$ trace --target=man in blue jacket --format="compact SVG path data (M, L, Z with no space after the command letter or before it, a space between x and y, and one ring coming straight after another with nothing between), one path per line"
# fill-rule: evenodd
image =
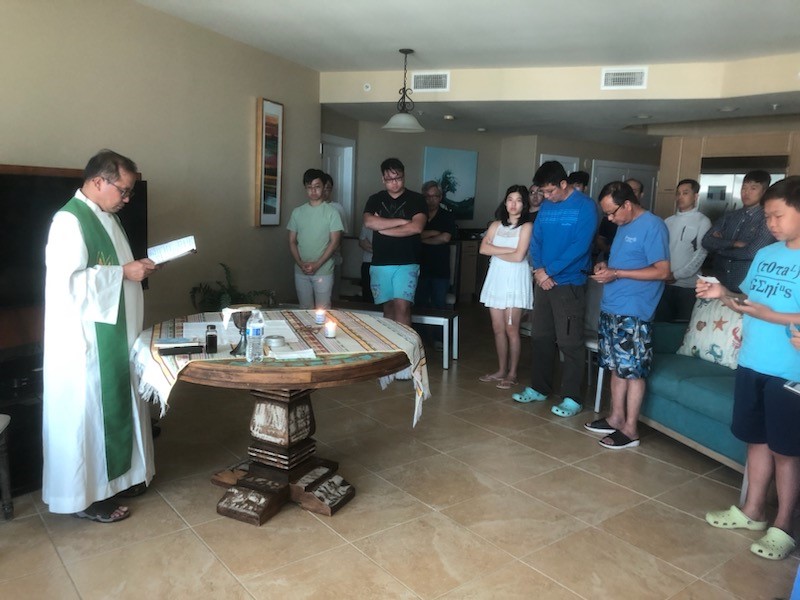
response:
M534 305L532 319L532 367L531 386L511 397L518 402L544 401L554 391L554 374L558 350L564 355L560 394L561 402L550 409L558 416L570 417L583 410L579 401L584 369L584 324L586 275L591 269L590 250L598 225L598 211L592 199L568 184L566 171L559 162L550 161L542 164L534 176L533 183L539 187L545 198L535 222L530 245L530 255L534 276Z

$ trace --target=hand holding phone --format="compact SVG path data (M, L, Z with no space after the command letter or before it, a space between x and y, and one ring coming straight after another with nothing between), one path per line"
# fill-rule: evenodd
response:
M709 276L699 275L697 276L699 280L708 283L720 283L719 279L713 276Z

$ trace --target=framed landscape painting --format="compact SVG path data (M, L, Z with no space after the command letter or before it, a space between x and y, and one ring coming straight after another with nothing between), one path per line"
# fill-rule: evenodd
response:
M476 188L478 152L474 151L449 149L433 147L425 147L424 154L423 176L424 181L435 180L440 184L443 194L442 202L452 213L456 220L468 220L473 219Z
M258 128L257 133L256 185L256 213L255 217L257 226L280 225L282 169L282 147L284 135L283 124L283 118L284 108L282 104L263 98L258 100L257 117Z

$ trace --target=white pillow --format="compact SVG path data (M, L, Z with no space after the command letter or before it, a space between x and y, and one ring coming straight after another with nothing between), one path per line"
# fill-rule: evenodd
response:
M719 300L698 299L695 304L689 324L681 347L677 350L677 354L691 356L728 367L736 370L738 363L738 354L741 344L742 315L728 308Z

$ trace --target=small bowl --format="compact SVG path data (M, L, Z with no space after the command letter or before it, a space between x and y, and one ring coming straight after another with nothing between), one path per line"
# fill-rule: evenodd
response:
M268 347L273 348L281 347L286 345L286 341L284 336L280 335L270 335L265 337L265 341Z

